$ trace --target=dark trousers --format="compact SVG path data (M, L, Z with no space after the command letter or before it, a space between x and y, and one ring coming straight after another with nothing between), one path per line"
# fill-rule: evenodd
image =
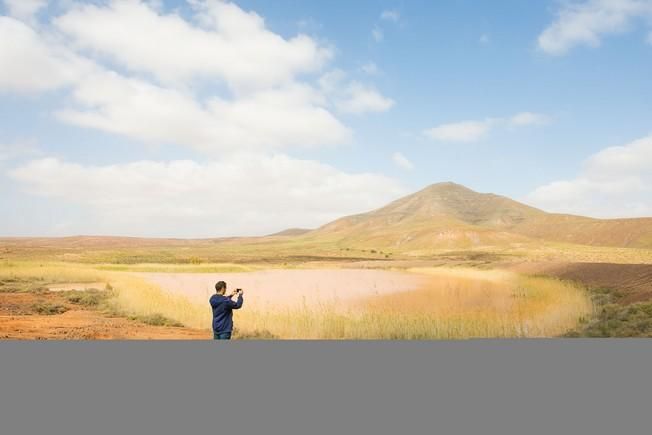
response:
M214 340L230 340L231 338L231 332L224 332L220 333L216 331L214 331Z

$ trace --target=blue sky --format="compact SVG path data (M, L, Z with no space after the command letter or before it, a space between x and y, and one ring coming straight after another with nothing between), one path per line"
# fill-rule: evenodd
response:
M106 234L197 237L262 234L290 227L315 227L342 215L366 211L437 181L454 181L479 191L499 193L548 210L602 217L652 216L652 0L516 1L288 1L86 1L0 0L0 206L0 235Z

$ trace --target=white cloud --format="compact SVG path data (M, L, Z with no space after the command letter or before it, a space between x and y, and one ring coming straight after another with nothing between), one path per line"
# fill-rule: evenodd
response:
M286 40L266 29L263 19L254 13L248 13L233 4L219 1L196 2L198 17L204 27L200 28L185 20L176 14L162 14L144 4L122 0L113 0L108 7L88 5L74 9L55 21L60 30L72 36L78 45L109 56L131 70L149 72L165 81L188 80L196 77L221 78L234 88L265 87L288 81L300 73L318 70L331 55L330 50L319 46L310 38L302 35Z
M93 68L92 63L83 59L66 49L42 37L24 23L16 19L0 15L0 71L0 91L27 92L35 92L49 90L74 83L85 73Z
M380 71L380 70L377 65L373 62L368 62L360 67L360 70L364 73L370 75L377 75Z
M0 16L0 90L34 92L69 86L72 90L72 100L56 113L60 119L71 124L127 136L144 142L180 144L210 153L259 150L266 151L298 146L304 147L348 143L353 135L330 111L336 109L342 112L358 113L388 110L394 103L369 84L353 82L343 83L336 96L326 95L312 73L319 73L332 56L332 50L303 35L286 39L268 30L263 19L254 13L244 11L234 4L218 0L190 1L195 13L194 22L164 10L162 3L130 0L112 0L103 4L72 3L67 12L36 30L13 18ZM116 63L122 67L120 73L111 70Z
M383 10L380 16L381 20L396 22L400 21L400 14L398 11L394 10Z
M378 27L377 26L372 29L372 35L373 39L377 42L382 42L384 39L384 34L382 30Z
M332 103L340 112L356 114L361 114L371 112L383 112L392 108L395 103L392 99L386 97L379 93L379 91L372 86L363 84L356 81L348 81L347 74L340 70L333 70L323 75L319 81L321 89L326 96L330 99Z
M175 161L165 162L147 161L105 166L84 166L51 158L32 161L12 171L9 175L31 193L80 204L95 212L93 221L97 226L89 231L117 234L196 236L247 235L269 233L289 227L315 227L345 215L376 208L406 192L395 180L371 173L349 174L319 162L293 159L282 155L267 157L255 155L240 155L213 162Z
M6 144L0 143L0 162L22 157L29 156L33 157L42 153L32 145L28 143L10 143Z
M343 70L339 69L334 69L323 74L319 79L319 86L322 92L326 95L331 95L340 92L342 88L346 87L347 74Z
M393 153L392 158L393 162L399 167L406 170L412 170L414 167L413 163L406 157L401 153L400 152L397 152Z
M522 112L507 118L487 118L483 120L468 120L459 122L444 124L438 126L424 131L424 134L431 139L444 142L474 142L482 139L488 136L491 131L499 127L520 127L546 124L551 120L547 115L530 112Z
M398 23L401 17L399 12L395 10L385 10L380 13L379 19L372 29L371 33L374 40L379 43L383 41L385 36L384 31L385 24L390 23Z
M108 6L87 5L76 7L54 21L58 29L71 37L77 46L108 57L132 71L151 73L163 82L177 82L200 78L222 80L238 92L286 84L301 74L318 71L332 56L331 50L320 45L308 36L300 35L289 39L285 39L267 29L264 20L255 13L244 11L234 4L216 0L201 2L192 2L196 10L197 26L175 13L162 13L138 1L112 0Z
M568 180L555 181L534 190L526 199L532 204L550 211L579 214L600 217L619 217L652 216L652 136L648 136L622 146L610 147L595 154L589 158L576 178Z
M10 16L26 22L33 22L35 17L34 17L39 11L41 9L47 5L47 0L3 0L8 13Z
M622 33L629 30L633 25L634 20L638 17L647 17L648 21L652 16L652 0L588 0L583 2L574 2L566 3L558 13L557 19L547 28L541 34L538 39L539 48L550 54L557 55L564 54L577 45L587 45L593 47L599 46L603 35Z
M387 111L393 107L395 103L393 100L383 96L373 87L367 86L354 82L345 90L346 97L337 103L338 110L346 113L361 114L371 112L383 112Z
M425 131L426 136L434 140L441 141L464 142L472 142L484 138L488 133L494 121L490 119L482 121L465 121L454 123L445 124L429 129Z
M203 103L179 90L165 88L136 79L129 79L112 72L92 75L80 82L74 93L75 98L83 107L60 110L57 115L63 120L73 124L120 134L147 142L181 144L206 152L231 152L246 149L276 149L293 146L314 146L348 142L352 133L321 105L323 97L309 86L297 84L258 92L235 100L225 100L214 96Z
M511 117L509 121L512 125L516 126L539 125L543 125L548 123L551 119L546 115L537 113L527 112L521 112Z
M398 23L401 17L399 12L395 10L385 10L381 12L379 17L379 21L373 28L371 33L374 40L379 43L383 41L385 36L383 29L382 22L387 22Z

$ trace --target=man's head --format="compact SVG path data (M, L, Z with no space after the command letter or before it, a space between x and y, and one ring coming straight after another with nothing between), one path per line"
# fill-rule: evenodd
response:
M216 283L215 288L217 293L223 295L225 294L227 286L225 282L224 281L220 281Z

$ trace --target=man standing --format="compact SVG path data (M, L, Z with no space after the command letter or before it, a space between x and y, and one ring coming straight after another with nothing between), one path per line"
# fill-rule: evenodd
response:
M219 340L230 340L233 329L233 310L242 308L243 302L243 291L239 289L225 297L227 286L224 281L219 281L215 286L216 294L211 297L209 301L212 309L213 319L212 324L214 335L214 339ZM233 297L237 297L234 302Z

